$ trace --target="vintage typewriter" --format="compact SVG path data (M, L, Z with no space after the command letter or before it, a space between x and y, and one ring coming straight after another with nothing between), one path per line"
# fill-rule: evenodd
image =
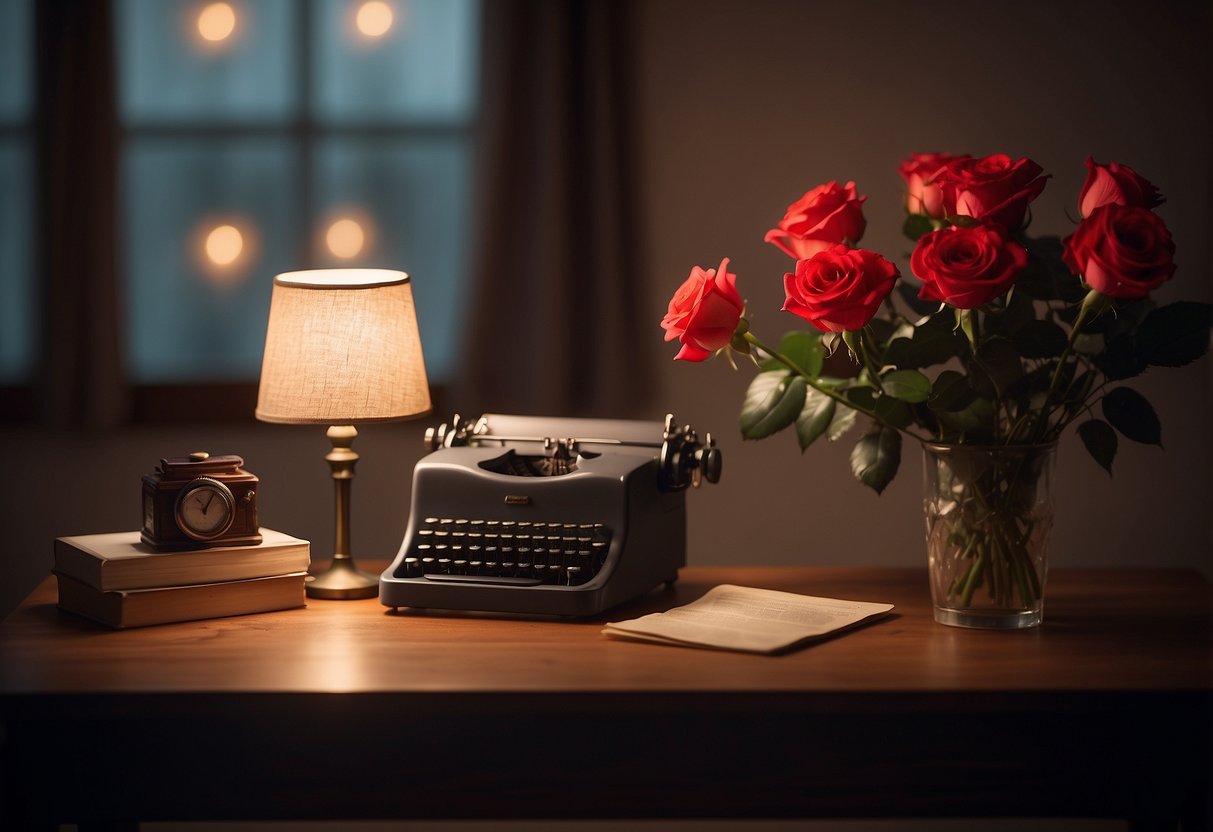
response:
M661 422L548 418L489 414L472 421L456 416L451 423L427 430L426 443L431 452L417 463L414 474L409 524L397 557L380 578L380 600L385 606L581 616L591 615L675 580L686 559L686 487L719 480L723 460L709 433L701 440L689 426L678 426L671 415Z

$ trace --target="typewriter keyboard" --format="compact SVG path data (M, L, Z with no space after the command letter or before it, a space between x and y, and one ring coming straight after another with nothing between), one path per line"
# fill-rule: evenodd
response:
M578 586L592 579L602 567L611 542L611 530L601 523L587 523L485 520L427 517L418 526L408 554L397 571L396 577L425 578L432 581L527 586L541 585Z

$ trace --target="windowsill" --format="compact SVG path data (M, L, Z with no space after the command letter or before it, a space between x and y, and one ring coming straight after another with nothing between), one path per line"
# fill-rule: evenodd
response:
M131 386L129 416L123 422L127 425L144 425L205 422L210 423L254 422L258 390L257 382L229 382L225 383L186 383ZM0 425L36 424L37 400L35 387L27 386L0 386ZM447 411L448 391L444 386L432 386L433 412L440 420Z

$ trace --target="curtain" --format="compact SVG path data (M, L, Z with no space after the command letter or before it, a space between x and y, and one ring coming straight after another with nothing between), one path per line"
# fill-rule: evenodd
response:
M42 294L43 322L43 363L39 377L42 422L58 427L105 427L117 424L125 414L128 393L122 371L121 318L118 299L116 257L117 122L112 13L111 0L43 0L36 4L37 74L39 109L37 121L38 147L39 236L36 259Z
M470 414L484 412L611 416L643 415L653 382L642 345L652 337L652 311L644 309L635 160L636 122L631 116L630 3L617 0L490 0L483 5L482 104L475 248L461 374L453 396Z

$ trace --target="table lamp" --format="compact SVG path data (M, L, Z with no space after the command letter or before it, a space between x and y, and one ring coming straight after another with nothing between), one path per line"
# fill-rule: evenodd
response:
M331 567L307 583L307 596L326 599L374 598L378 591L378 577L357 569L350 548L350 488L358 455L351 447L356 435L355 423L398 420L428 414L431 404L411 286L407 273L378 269L332 269L288 272L275 276L267 329L256 414L258 421L290 424L327 424L332 450L326 456L335 486L335 543Z

